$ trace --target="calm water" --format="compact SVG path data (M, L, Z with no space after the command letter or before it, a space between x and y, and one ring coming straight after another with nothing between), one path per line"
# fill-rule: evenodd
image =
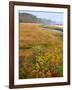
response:
M47 31L52 32L63 33L61 30L49 30Z

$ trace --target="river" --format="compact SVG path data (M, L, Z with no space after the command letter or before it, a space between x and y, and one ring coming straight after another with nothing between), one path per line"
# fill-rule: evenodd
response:
M63 31L59 30L47 30L50 32L54 32L63 34Z

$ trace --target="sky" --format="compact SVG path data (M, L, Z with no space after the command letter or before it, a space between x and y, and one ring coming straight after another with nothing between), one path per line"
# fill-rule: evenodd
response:
M39 11L30 11L20 10L19 13L27 13L37 16L37 18L43 18L51 20L58 23L63 24L63 12L51 12Z

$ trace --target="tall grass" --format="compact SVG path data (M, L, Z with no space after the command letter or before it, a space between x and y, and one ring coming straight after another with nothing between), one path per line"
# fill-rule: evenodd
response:
M43 30L43 29L40 24L24 23L20 23L19 26L19 79L30 78L38 78L53 77L62 77L63 75L63 47L62 34L53 32L48 32L47 30Z

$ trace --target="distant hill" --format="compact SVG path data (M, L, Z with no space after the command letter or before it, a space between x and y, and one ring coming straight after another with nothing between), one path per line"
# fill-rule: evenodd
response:
M19 22L23 22L27 23L31 22L29 23L36 23L37 21L37 17L31 14L23 13L19 13Z
M39 23L47 25L51 25L52 23L52 25L57 24L57 23L51 20L50 20L43 18L38 18L34 15L26 13L19 13L19 22L21 23L25 22L26 23Z

